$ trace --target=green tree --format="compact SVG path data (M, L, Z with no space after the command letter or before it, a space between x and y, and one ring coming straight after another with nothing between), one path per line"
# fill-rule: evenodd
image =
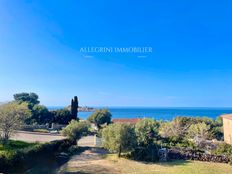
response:
M69 110L67 109L58 109L60 110L52 111L51 112L51 113L53 117L53 121L54 123L63 124L67 124L72 120L72 116Z
M170 122L166 122L162 123L159 130L159 134L163 137L175 137L175 139L185 138L184 137L186 136L188 128L194 123L194 120L192 118L188 117L177 117Z
M25 122L26 124L30 124L35 123L40 124L51 123L52 119L52 115L51 114L45 106L41 105L39 105L40 101L39 100L38 101L39 97L36 93L28 93L22 92L24 93L20 93L14 94L14 98L16 102L20 104L20 103L24 102L28 103L28 107L30 110L32 114L30 118L26 119Z
M24 102L24 103L19 104L15 102L11 102L0 106L0 121L1 139L5 142L7 142L10 137L16 129L20 128L23 124L25 119L29 117L31 114L30 110L28 108L28 104Z
M215 123L216 126L223 126L223 122L222 117L221 118L220 116L216 118Z
M223 122L222 117L217 117L215 121L214 119L214 123L211 125L211 129L210 132L212 136L212 138L216 138L218 140L223 140L223 134L224 136L223 131Z
M154 140L156 139L158 135L159 123L156 121L152 119L147 118L140 121L141 122L136 123L135 127L135 131L137 138L138 144L143 146L147 146L151 144L153 144Z
M75 120L73 120L62 130L62 134L75 142L76 142L83 136L87 135L89 131L90 127L90 126L89 122L85 121L81 121L79 122Z
M167 138L174 135L174 134L171 128L172 125L171 122L163 122L160 124L159 131L159 135L160 135L165 138Z
M109 124L111 122L111 118L112 116L110 112L106 109L98 109L100 110L96 110L93 114L89 116L88 121L90 121L90 122L95 124L98 128L101 128L101 125L105 124Z
M203 139L207 139L209 136L209 134L210 126L203 122L201 123L193 124L189 127L188 132L189 137L192 138L198 137Z
M52 118L52 114L48 111L47 107L46 107L42 105L34 105L32 109L32 118L31 116L29 120L31 124L32 123L36 123L40 124L51 123L53 121Z
M22 92L24 93L20 93L14 94L14 97L15 101L19 102L19 103L23 102L27 102L30 108L31 108L35 105L40 103L39 99L38 101L39 96L35 93L28 93Z
M129 124L117 123L115 124L111 124L105 128L103 129L102 134L103 143L103 147L107 149L111 152L117 152L119 157L120 157L122 152L126 152L132 150L136 145L136 137L134 129L134 126L133 126Z

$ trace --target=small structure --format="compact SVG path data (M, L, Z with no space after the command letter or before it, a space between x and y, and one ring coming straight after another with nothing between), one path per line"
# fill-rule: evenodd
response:
M129 119L112 119L112 122L115 123L128 123L135 124L143 119L139 118L131 118Z
M165 148L161 148L160 150L159 148L158 154L160 163L161 162L167 162L168 158L167 160L168 156L168 150Z
M221 116L223 121L223 125L224 137L224 141L229 144L232 144L232 114L226 114Z

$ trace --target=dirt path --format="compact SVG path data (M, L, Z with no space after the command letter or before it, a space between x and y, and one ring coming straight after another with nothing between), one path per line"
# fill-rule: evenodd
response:
M73 156L70 161L69 161L61 167L58 173L61 174L119 174L120 172L116 169L115 169L111 163L103 158L103 155L107 153L105 150L98 148L91 148L87 150L78 155Z
M40 133L36 132L22 131L17 131L11 138L11 139L16 140L24 141L29 142L49 142L51 141L64 139L66 137L64 137L59 134Z

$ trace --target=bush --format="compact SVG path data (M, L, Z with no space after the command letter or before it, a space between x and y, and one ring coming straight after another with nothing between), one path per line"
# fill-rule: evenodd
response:
M154 145L147 147L136 147L131 153L131 157L132 159L140 161L155 162L159 160L158 153L158 147L157 147Z
M11 102L6 104L0 105L0 139L1 139L5 142L3 143L7 143L7 142L14 131L18 129L22 126L25 119L30 116L31 113L28 107L27 103L23 103L19 104L15 102Z
M60 110L51 111L51 114L53 118L53 122L59 124L67 124L72 120L72 116L69 110L67 109L58 109Z
M78 140L83 136L87 135L89 131L90 126L89 122L85 121L81 121L79 122L75 120L72 120L69 124L69 125L65 127L62 131L62 133L63 135L68 137L70 139L74 141Z
M116 124L112 124L103 129L102 134L103 143L103 147L107 149L111 152L117 152L119 157L121 156L121 152L127 152L134 149L133 148L136 146L136 138L134 128L135 127L129 124L117 123Z
M49 159L54 158L57 153L68 150L68 148L72 146L73 145L73 141L66 139L65 140L61 140L55 141L49 143L41 144L36 145L14 151L5 151L0 153L0 172L11 173L22 173L26 170L39 163L42 161Z
M88 117L88 121L90 121L90 122L95 124L98 128L101 128L101 125L105 124L109 124L111 122L111 118L112 116L110 112L106 109L98 109L100 110L96 110L93 114Z
M31 111L32 111L32 116L26 120L26 123L31 124L35 123L40 124L52 123L52 115L47 108L48 107L46 107L42 105L34 105Z
M147 146L154 143L158 136L158 132L159 124L158 122L152 119L144 119L137 123L136 123L135 127L135 131L137 139L139 145L143 146Z
M221 143L223 144L219 144L219 145L215 151L213 151L213 153L219 155L223 155L232 156L232 146L226 143Z

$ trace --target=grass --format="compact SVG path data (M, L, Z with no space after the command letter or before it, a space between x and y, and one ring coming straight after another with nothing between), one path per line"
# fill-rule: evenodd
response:
M4 145L0 143L0 152L8 152L6 151L11 152L17 150L26 148L32 146L36 145L38 143L29 143L21 141L8 140L10 141L8 143Z
M164 163L148 163L138 162L122 158L120 159L115 155L107 155L105 159L107 160L116 168L123 174L226 174L231 173L232 169L232 167L228 164L214 163L195 161L176 161Z

